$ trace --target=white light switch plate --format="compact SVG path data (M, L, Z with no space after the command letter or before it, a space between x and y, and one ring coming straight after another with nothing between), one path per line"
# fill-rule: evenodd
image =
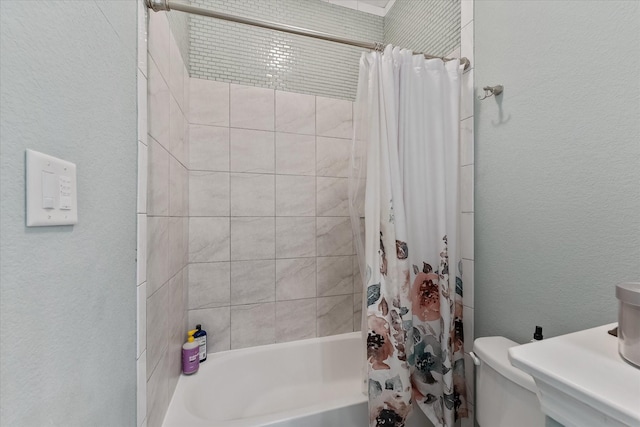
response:
M26 226L41 226L72 225L77 223L77 202L76 165L70 162L53 157L39 152L26 149Z

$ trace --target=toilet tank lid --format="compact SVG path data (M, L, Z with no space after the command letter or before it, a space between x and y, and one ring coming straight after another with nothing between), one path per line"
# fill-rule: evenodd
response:
M508 357L508 349L512 347L521 345L504 337L497 336L495 337L484 337L476 339L474 342L473 352L485 363L509 380L534 393L536 393L537 388L532 377L519 369L512 366Z

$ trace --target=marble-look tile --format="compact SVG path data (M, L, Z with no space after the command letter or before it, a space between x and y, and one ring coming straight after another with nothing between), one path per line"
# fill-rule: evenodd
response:
M270 175L239 173L232 173L230 180L230 194L231 216L275 216L275 175Z
M276 113L276 131L301 134L315 134L315 96L289 92L275 91Z
M460 171L460 206L461 212L474 212L474 165L469 165L461 167Z
M173 34L170 34L170 74L168 83L169 83L171 93L176 100L181 110L184 110L184 65L183 59Z
M275 342L275 302L266 303L234 306L231 307L231 348L236 349L260 345L270 344Z
M183 289L183 299L185 303L184 306L184 313L183 313L186 317L186 311L188 310L189 300L189 264L185 264L185 265L182 271L182 275L184 284ZM186 222L188 223L188 218L186 218ZM186 323L186 319L185 319L185 325Z
M137 286L136 292L137 308L137 336L136 340L137 344L137 353L136 357L139 358L146 349L146 325L147 307L146 309L147 298L146 283Z
M188 265L188 281L189 285L188 300L188 309L194 309L212 308L230 305L230 262L216 262L214 263L192 263Z
M203 262L228 261L230 254L230 231L229 218L213 217L193 217L189 219L189 262Z
M231 329L230 324L231 319L230 314L230 307L222 307L193 310L189 310L188 315L188 321L189 327L194 327L198 324L201 324L203 329L207 332L207 353L212 353L229 350L230 346Z
M473 308L474 306L474 261L465 259L462 259L462 266L463 274L462 272L463 290L463 305Z
M189 122L195 124L221 126L229 126L229 84L211 80L192 78L189 81Z
M189 140L189 164L191 170L229 171L229 158L230 154L229 141L229 128L193 124L189 126L188 136Z
M351 139L353 130L352 102L345 100L321 97L316 97L316 124L317 128L316 133L319 136L323 136Z
M462 166L469 165L474 163L474 138L473 134L474 130L474 118L470 117L460 122L460 148L461 154L460 154Z
M276 342L284 342L312 338L316 337L316 302L313 297L312 299L308 299L289 301L280 301L276 303L276 325L275 336Z
M353 331L353 294L348 295L324 297L317 298L317 335L319 337L339 334Z
M137 213L147 213L148 184L149 177L148 174L148 166L149 162L148 155L148 146L139 141L138 144L138 159L137 202Z
M305 298L312 298L316 296L316 258L311 257L309 258L285 259L280 259L276 260L276 301L300 299Z
M147 374L149 377L147 383L147 425L150 427L161 427L169 403L168 388L168 378L166 366L167 364L166 357L163 355L162 359L158 362L156 367L153 372L148 362L147 367Z
M170 30L168 18L165 12L160 13L149 13L148 32L148 50L149 54L156 63L163 76L168 80L170 73Z
M316 178L311 176L300 176L276 175L276 190L275 211L277 216L315 216L316 212L316 202L314 196L316 192Z
M275 229L275 221L273 217L235 217L231 219L231 260L240 260L275 259L275 245L274 241Z
M187 165L187 158L185 158L186 149L185 132L185 121L181 110L176 100L171 95L170 100L170 129L169 150L172 155L183 164Z
M362 313L363 305L362 307L363 299L363 293L356 293L352 296L354 297L353 314L354 312L353 323L353 330L358 331L362 330Z
M169 150L170 126L170 94L169 89L166 83L154 61L150 59L149 64L148 95L148 131L151 136L164 147Z
M173 156L169 156L169 216L187 216L188 212L187 207L189 202L188 185L188 172L184 166L177 160Z
M474 12L473 10L474 6L474 0L461 0L461 8L460 6L461 12L460 11L461 19L461 27L463 27L473 20Z
M317 177L317 201L316 203L318 216L349 216L348 185L348 178L339 178Z
M474 57L474 23L475 22L471 21L462 27L460 34L461 38L461 56L466 57L471 62L471 66L475 66Z
M147 201L147 214L156 216L169 214L169 182L170 178L169 161L169 153L158 143L153 138L149 138L149 161L147 187L148 194Z
M230 170L234 172L267 173L273 173L275 165L275 150L274 133L270 132L240 129L231 129L230 136Z
M182 255L185 249L184 246L183 231L184 233L183 224L183 217L169 217L169 277L173 276L181 270L184 266Z
M352 238L353 234L349 217L317 217L317 256L353 255L353 251Z
M184 142L182 148L181 158L179 159L186 168L190 167L189 166L190 157L189 130L189 123L186 115L184 114L182 115L183 125L183 138Z
M342 177L348 177L351 152L351 141L346 139L329 138L321 137L317 137L317 176Z
M316 256L316 238L315 234L316 224L316 218L312 217L276 217L276 258L290 258L311 257Z
M189 224L190 220L189 217L183 217L182 226L183 224L183 231L182 235L183 239L183 245L184 251L182 255L183 265L187 265L189 262L189 241L190 237L189 232Z
M275 300L275 260L254 260L250 261L237 261L231 262L231 305L237 305L270 302Z
M337 257L317 257L317 296L321 297L338 295L353 294L353 267L352 256L341 256Z
M168 293L169 287L166 283L154 293L148 296L147 303L146 330L147 328L147 369L148 375L151 375L156 366L164 354L168 344Z
M144 144L147 145L148 123L148 82L147 78L139 68L137 78L137 95L138 109L137 113L138 141L140 141ZM146 72L146 64L145 66L145 74Z
M304 175L315 176L316 170L316 150L315 137L312 135L305 135L282 133L275 133L276 140L275 171L278 174Z
M181 165L180 174L181 172L182 188L181 192L182 200L182 209L179 211L184 214L181 216L187 217L189 212L189 202L190 204L189 195L189 172L187 168Z
M167 372L168 390L171 395L175 389L182 372L182 348L187 336L184 332L186 330L182 321L174 328L173 334L170 336L169 343L165 357L167 361L167 367L166 365Z
M230 180L228 172L215 172L191 171L189 174L189 216L229 216L230 212L230 203L229 198Z
M181 350L186 338L186 331L184 328L184 320L186 309L186 302L184 298L184 283L182 270L168 282L169 289L168 292L169 296L168 307L168 346L165 354L168 364L167 368L168 372L168 389L173 392L181 373Z
M230 126L235 128L252 129L274 131L275 102L274 97L274 89L269 89L242 85L230 84Z
M460 119L463 120L473 116L474 112L474 70L472 69L464 73L462 77L461 93L460 102Z
M146 351L138 357L136 365L136 372L137 376L136 389L137 415L137 426L140 426L143 422L146 416L147 410L147 383L146 360Z
M363 277L361 274L359 263L359 259L358 255L354 255L353 258L353 293L359 293L363 292L364 288Z
M461 216L461 225L460 229L461 233L461 257L465 259L474 260L474 213L462 213Z
M136 260L136 284L139 285L147 281L147 245L148 241L147 224L147 214L137 214L137 237Z
M147 233L148 237L147 252L147 294L151 295L165 283L169 278L169 221L168 217L147 217Z
M463 316L464 338L464 352L468 353L473 350L474 332L474 308L463 306Z
M184 64L183 77L184 77L183 86L184 92L183 111L187 119L187 123L190 122L189 118L190 118L189 114L190 92L190 80L191 80L189 72L187 68L187 64Z

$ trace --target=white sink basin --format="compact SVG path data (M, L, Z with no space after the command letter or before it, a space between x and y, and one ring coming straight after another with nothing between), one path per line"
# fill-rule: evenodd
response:
M531 375L535 380L542 411L547 415L568 427L640 426L640 370L625 362L619 355L617 338L606 333L617 325L611 324L516 347L509 349L509 358L512 365Z

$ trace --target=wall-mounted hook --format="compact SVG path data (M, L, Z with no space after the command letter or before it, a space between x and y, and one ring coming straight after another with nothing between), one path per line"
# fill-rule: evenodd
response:
M483 100L489 97L493 96L497 96L501 94L502 94L503 90L504 89L502 85L497 85L495 86L485 86L483 89L485 93L484 92L484 97L478 97L479 100Z

